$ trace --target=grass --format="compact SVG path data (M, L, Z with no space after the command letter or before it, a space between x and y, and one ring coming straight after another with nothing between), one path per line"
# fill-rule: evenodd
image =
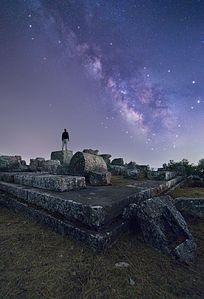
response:
M198 197L199 199L199 197L204 198L204 188L200 187L179 187L181 188L177 188L170 194L173 198L180 197L187 197L191 198L190 197L194 198Z
M125 178L122 176L113 176L112 174L111 181L112 186L123 186L132 185L130 184L134 185L138 185L138 182L144 181L144 179L137 180L126 178Z
M103 255L97 255L77 242L59 235L40 225L27 221L23 217L4 208L0 208L0 299L27 299L31 298L70 299L92 299L100 298L104 299L121 298L133 299L140 298L204 298L204 221L194 221L189 219L189 224L198 245L197 257L194 264L190 266L184 265L148 247L138 235L126 234L110 249ZM129 268L116 268L114 264L121 261L129 263ZM136 284L132 287L129 282L130 277Z

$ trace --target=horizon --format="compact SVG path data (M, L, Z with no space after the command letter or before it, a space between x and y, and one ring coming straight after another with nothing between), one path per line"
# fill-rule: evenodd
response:
M0 15L2 21L0 55L0 77L1 81L0 100L0 155L20 155L28 163L30 158L42 157L49 158L52 151L61 150L61 133L65 127L70 134L69 149L75 152L87 148L98 149L101 154L110 153L113 158L123 157L126 162L134 161L138 164L147 164L156 169L171 160L179 161L184 158L195 164L204 157L204 135L201 131L204 127L204 72L203 65L204 35L203 31L204 9L204 2L200 1L171 0L145 1L139 0L117 1L87 0L54 2L49 0L8 1L2 0Z

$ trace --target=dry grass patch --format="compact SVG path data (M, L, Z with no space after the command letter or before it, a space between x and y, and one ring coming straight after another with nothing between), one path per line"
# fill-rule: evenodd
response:
M185 197L200 198L198 197L204 198L204 188L200 187L182 187L175 189L170 195L174 198L181 197Z
M198 244L198 255L194 265L189 267L181 264L166 256L146 246L140 236L136 235L126 234L109 250L103 255L97 255L77 242L59 235L37 224L32 223L4 208L0 208L0 298L6 299L39 298L62 299L109 298L126 298L130 299L141 298L204 298L204 237L204 222L200 221L191 223L192 230ZM122 261L129 263L129 268L116 268L115 264ZM133 287L129 282L130 278L136 283Z

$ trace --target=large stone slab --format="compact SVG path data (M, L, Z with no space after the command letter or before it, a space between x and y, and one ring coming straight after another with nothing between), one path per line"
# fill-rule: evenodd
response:
M86 183L84 177L60 175L44 174L38 175L30 173L31 174L18 174L14 175L14 183L27 186L44 189L55 191L59 191L61 192L73 190L78 190L86 187Z
M52 215L45 210L40 209L36 206L30 205L20 201L18 199L0 191L0 205L4 206L18 213L21 213L25 217L30 220L30 219L47 226L58 233L62 234L63 236L67 236L81 242L93 250L97 252L101 252L111 246L118 239L120 235L128 229L128 223L124 221L120 221L113 224L109 227L99 232L91 230L85 226L83 227L77 224L78 223L71 222L56 215Z
M130 203L135 203L143 201L154 194L158 195L168 189L168 188L182 179L181 177L168 182L148 181L134 181L134 185L127 180L127 185L121 186L108 186L97 187L89 186L85 189L78 190L77 192L60 192L45 190L3 181L0 181L0 196L0 204L21 213L27 217L50 227L57 232L70 236L77 240L81 241L93 249L99 251L103 250L111 245L116 241L120 234L128 229L129 225L129 220L123 217L124 208L128 207ZM42 177L46 174L36 174L35 177ZM31 178L27 178L27 180L31 179L33 174L30 174ZM12 178L8 177L6 179L10 180Z
M136 203L130 205L126 210L124 214L124 219L130 219L133 225L139 227L143 235L145 242L155 248L163 252L174 256L179 259L183 262L189 263L193 261L196 249L196 245L192 235L191 234L183 217L173 204L171 197L167 195L168 196L150 198L144 201L140 201Z
M59 160L62 165L69 165L72 157L73 155L73 151L67 150L63 151L55 151L51 153L51 160Z
M170 182L163 182L163 183L155 181L135 181L134 185L129 183L127 179L127 185L123 186L105 186L97 187L89 186L85 189L78 190L77 192L56 192L47 190L43 190L31 187L4 182L0 182L0 190L7 192L20 198L31 204L34 204L41 208L54 212L71 221L77 221L91 227L95 230L99 230L103 227L107 226L120 217L122 217L123 211L128 205L160 194L166 190L171 186ZM32 175L31 178L26 178L32 180ZM43 176L39 174L38 177ZM177 181L173 180L175 184Z

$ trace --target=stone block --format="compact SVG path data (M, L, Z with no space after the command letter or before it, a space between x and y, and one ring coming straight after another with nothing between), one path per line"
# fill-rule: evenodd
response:
M112 175L122 175L124 174L126 169L125 166L111 165L109 167L109 171L110 171Z
M52 174L56 174L58 173L58 169L61 165L60 161L58 160L46 160L45 162L44 160L42 167L42 171L44 171Z
M73 190L78 190L86 187L85 179L84 177L60 175L44 174L37 175L33 174L18 174L14 176L14 183L19 184L36 188L45 189L55 191L59 191L61 192Z
M85 149L84 148L83 153L86 153L94 155L98 155L99 151L97 150L89 149Z
M168 181L176 177L176 172L170 171L148 171L147 175L148 179L155 180L161 180Z
M170 196L165 196L161 197L150 198L144 201L132 204L126 210L124 214L125 219L129 218L131 221L133 226L139 227L142 233L144 239L146 243L159 250L163 252L174 256L183 262L188 264L193 261L196 249L196 245L194 240L181 213L176 209Z
M124 165L124 161L123 158L115 158L117 159L113 159L111 163L111 165L123 166Z
M69 165L72 157L73 155L73 151L67 150L63 151L55 151L51 153L51 160L56 160L61 161L59 162L63 165Z
M41 171L42 169L43 164L45 161L45 159L40 157L34 159L30 159L30 170L33 171Z
M16 185L14 184L0 181L0 190L1 190L10 194L18 198L20 198L26 200L27 198L27 189L25 187Z
M0 181L9 182L13 183L14 181L14 175L17 173L7 172L1 172L0 175Z
M136 162L132 161L127 164L127 169L132 169L130 170L137 169L137 165Z
M124 177L126 178L138 180L140 177L140 171L137 169L125 169L124 173L123 174Z
M111 155L109 154L101 154L100 157L102 157L106 163L107 165L108 166L109 166L111 162L110 157L111 159Z
M89 175L89 181L92 186L101 186L110 185L111 183L111 173L109 172L91 172Z
M97 155L95 155L88 153L81 152L77 152L72 158L70 162L69 169L70 167L70 173L74 175L80 175L88 177L90 172L107 172L107 166L103 158Z
M20 171L27 170L27 165L26 167L25 161L22 160L21 156L9 156L4 155L0 156L0 171L6 171L4 172L13 171Z

